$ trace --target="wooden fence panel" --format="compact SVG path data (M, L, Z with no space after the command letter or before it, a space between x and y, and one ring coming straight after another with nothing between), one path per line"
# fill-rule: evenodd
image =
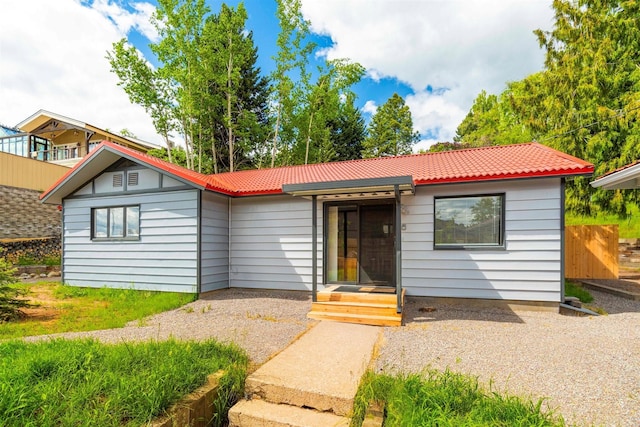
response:
M565 226L565 277L575 279L618 279L618 225L600 225Z

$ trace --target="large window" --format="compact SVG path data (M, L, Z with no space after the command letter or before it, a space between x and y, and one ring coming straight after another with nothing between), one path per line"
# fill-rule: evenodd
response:
M440 197L435 199L435 217L434 248L439 249L461 249L468 248L501 247L504 243L504 194L497 195L468 196L458 197Z
M125 206L121 207L116 207L96 208L92 209L92 239L117 239L138 240L140 224L139 217L139 206Z

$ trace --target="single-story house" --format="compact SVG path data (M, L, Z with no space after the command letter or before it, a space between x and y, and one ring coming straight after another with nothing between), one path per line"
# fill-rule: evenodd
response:
M42 201L63 206L63 281L69 285L123 287L197 293L232 287L312 291L314 301L338 299L319 295L329 291L367 290L391 295L395 313L401 312L403 295L504 300L556 305L563 300L564 179L594 173L592 164L536 143L493 147L204 175L110 142L103 142L40 197Z

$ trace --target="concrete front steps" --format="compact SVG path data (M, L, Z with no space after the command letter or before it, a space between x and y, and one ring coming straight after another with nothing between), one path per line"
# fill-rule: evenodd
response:
M348 426L354 398L362 376L370 363L374 348L382 330L373 326L332 322L321 322L299 339L248 377L245 388L247 399L239 402L229 411L230 426L307 427Z
M402 322L402 313L397 313L397 298L393 288L358 287L354 286L349 291L339 291L349 287L343 286L333 286L317 293L317 302L312 303L312 307L307 317L320 320L326 320L380 326L400 326ZM404 288L402 294L402 304L404 304Z

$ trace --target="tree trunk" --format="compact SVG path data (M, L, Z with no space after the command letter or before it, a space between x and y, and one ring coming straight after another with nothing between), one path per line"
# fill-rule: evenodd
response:
M172 157L172 153L171 144L168 137L167 133L163 133L163 137L166 145L168 158L169 163L173 163Z
M313 118L313 112L311 112L309 120L308 129L307 139L306 143L305 164L306 165L308 164L309 150L310 149L311 133Z
M281 117L281 104L278 104L277 114L277 118L275 126L275 130L274 134L272 151L271 168L274 168L275 164L275 160L277 148L277 142L278 136Z
M230 46L230 51L229 55L227 81L227 133L229 149L229 171L232 172L234 171L234 146L231 108L232 102L231 86L232 87L231 77L233 65L233 60L231 52L231 39L229 40Z

